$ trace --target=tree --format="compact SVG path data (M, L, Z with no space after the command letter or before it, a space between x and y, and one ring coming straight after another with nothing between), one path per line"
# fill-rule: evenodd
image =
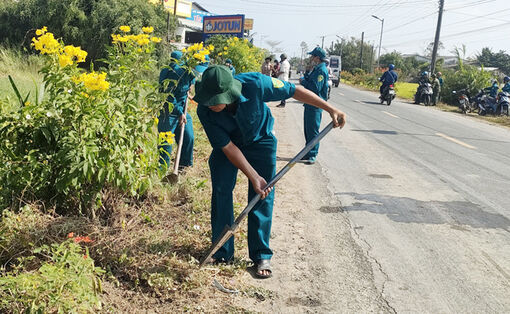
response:
M329 55L340 55L342 59L342 70L351 71L360 67L361 40L353 37L348 41L345 38L340 41L337 40L334 44L332 49L328 48L326 49ZM373 46L367 43L363 43L363 70L367 72L371 70L372 66L373 57L372 56Z
M510 73L510 56L505 51L501 51L494 53L491 49L486 47L482 49L481 53L476 56L477 61L479 65L489 67L496 67L505 73Z
M271 49L270 52L271 54L275 53L282 52L281 48L277 47L279 45L284 41L268 40L266 40L266 44L268 44L269 45Z
M138 32L144 26L154 26L156 36L164 37L167 31L166 26L167 13L163 10L162 5L154 5L145 0L32 0L16 1L10 0L0 5L0 43L8 43L12 45L29 47L30 39L35 35L35 29L47 26L50 31L54 33L56 38L60 38L64 41L87 50L89 54L89 60L95 60L106 56L105 46L111 43L111 34L119 31L118 27L122 25L128 25ZM171 25L175 30L175 19L171 16Z
M426 57L432 57L434 45L434 42L430 42L432 43L429 43L424 52ZM439 40L438 49L438 54L444 47L443 43L440 41Z

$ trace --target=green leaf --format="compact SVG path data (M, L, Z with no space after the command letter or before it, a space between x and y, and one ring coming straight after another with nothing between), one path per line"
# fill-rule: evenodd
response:
M19 101L21 106L23 107L25 103L24 104L23 99L14 81L10 75L8 75L8 78L13 89Z

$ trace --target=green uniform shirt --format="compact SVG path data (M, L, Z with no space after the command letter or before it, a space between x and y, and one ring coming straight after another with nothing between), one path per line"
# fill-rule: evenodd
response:
M276 101L293 97L296 85L269 77L260 73L253 72L236 75L234 79L239 80L242 84L242 90L241 95L237 103L237 109L234 115L227 110L219 112L214 112L205 106L199 105L197 109L197 113L211 144L213 148L222 148L232 141L236 146L240 147L250 144L259 140L272 132L274 121L270 111L265 102L270 101Z

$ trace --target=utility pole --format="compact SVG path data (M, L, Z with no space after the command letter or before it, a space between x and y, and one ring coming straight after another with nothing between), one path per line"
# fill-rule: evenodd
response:
M360 60L360 69L362 69L363 61L363 54L364 38L364 32L362 32L361 43Z
M324 49L324 42L325 36L320 36L322 39L322 43L321 48Z
M382 39L384 26L384 18L379 18L378 16L374 15L371 16L380 21L381 21L381 29L379 45L378 60L378 68L380 68L380 59L382 43Z
M167 41L169 44L170 40L170 12L168 9L167 16L167 24L166 26L167 30ZM164 0L161 0L161 4L163 7L164 9Z
M373 64L374 64L373 56L374 58L374 48L376 48L372 45L371 46L370 64L370 67L369 72L372 73L373 73L374 68Z
M439 10L437 26L436 31L434 44L431 61L430 72L434 74L435 68L438 48L440 40L440 36L442 20L443 13L444 7L444 0L439 0Z

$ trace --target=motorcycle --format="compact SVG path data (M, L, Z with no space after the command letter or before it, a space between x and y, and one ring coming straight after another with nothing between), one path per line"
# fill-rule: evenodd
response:
M415 104L420 104L422 101L425 106L427 106L431 105L433 92L432 84L431 84L427 82L420 82L419 85L417 92L415 95Z
M452 94L457 95L458 95L459 108L462 112L464 114L468 113L467 112L471 113L474 109L475 103L470 100L469 91L468 93L467 89L461 89L463 90L456 91L452 91Z
M389 106L390 106L392 101L396 96L396 94L393 83L383 90L383 94L380 97L380 103L383 104L385 100L387 104Z
M496 98L492 97L489 96L487 91L486 90L482 90L476 95L475 100L476 105L477 103L478 109L478 114L482 116L484 116L488 114L492 114L495 115L498 111L498 105L497 96Z
M498 112L501 114L499 115L504 115L508 116L509 114L510 94L510 93L502 91L502 92L499 93L497 97L497 101L498 107L496 112Z

